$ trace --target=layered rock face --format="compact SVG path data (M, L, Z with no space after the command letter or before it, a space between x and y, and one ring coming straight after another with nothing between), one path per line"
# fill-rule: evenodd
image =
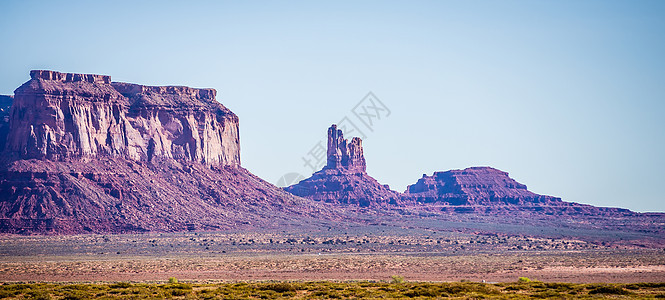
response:
M337 129L336 125L332 125L328 130L327 165L321 170L315 173L310 177L294 185L284 188L289 192L299 196L318 201L337 204L351 205L363 207L376 206L385 206L399 203L399 193L393 191L386 185L382 185L366 173L366 165L362 147L362 140L356 136L350 142L343 137L342 131Z
M333 124L328 130L327 157L327 163L326 168L331 169L342 169L350 171L348 172L366 173L366 164L362 147L362 140L357 137L352 138L350 144L343 136L342 130L337 129L336 125Z
M292 195L255 176L240 166L238 117L215 100L215 90L173 86L159 87L111 82L110 76L63 73L48 71L32 71L30 80L17 89L14 97L0 97L0 132L8 128L5 149L0 155L0 232L17 233L104 233L262 228L292 224L304 224L311 220L321 223L333 210L321 208L321 204Z
M535 194L527 190L526 185L520 183L509 177L508 173L489 167L473 167L462 170L453 170L442 172L436 172L431 176L425 175L414 184L408 186L403 196L406 199L422 203L436 203L454 205L559 205L563 204L560 198Z
M64 73L37 70L30 73L31 79L16 90L10 114L10 130L7 140L6 150L21 159L45 159L61 161L73 158L93 158L101 156L122 157L137 161L147 161L157 158L170 158L213 165L240 166L238 117L215 100L216 91L212 89L197 89L177 86L155 87L124 83L112 83L110 76Z

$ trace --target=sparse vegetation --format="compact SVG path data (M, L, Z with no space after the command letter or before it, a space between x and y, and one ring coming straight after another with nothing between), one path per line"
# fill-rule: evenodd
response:
M221 279L234 281L251 280L344 280L352 278L392 282L391 275L398 275L411 281L438 281L505 282L516 281L522 276L547 282L563 278L575 282L605 282L662 281L665 271L665 257L660 249L615 249L593 250L588 242L569 239L552 239L494 234L475 234L404 228L390 228L378 225L370 228L359 227L340 232L258 232L244 233L222 232L153 233L148 234L56 236L52 237L16 236L0 238L0 281L92 282L97 281L120 281L111 287L129 294L139 282L160 282L165 285L178 283L175 277L181 280L212 280ZM192 292L172 288L169 293L190 296ZM634 284L623 288L628 291L651 287ZM527 283L512 288L527 289L536 286ZM529 244L550 250L532 250ZM517 246L524 246L527 250L509 250ZM566 292L565 287L557 287L558 294ZM0 293L0 299L14 294ZM598 290L598 296L607 295ZM68 296L77 297L73 291ZM289 289L283 293L295 292ZM303 292L296 289L296 295Z
M627 290L620 286L614 285L604 285L591 289L588 294L598 294L619 295L630 295L634 293L632 292Z
M393 275L392 277L391 275L392 283L397 284L401 284L405 282L405 281L403 276Z
M208 284L186 284L182 283L154 284L140 283L130 284L122 282L110 284L56 284L52 283L16 284L0 284L0 295L4 299L85 299L94 298L117 299L156 299L173 298L198 299L279 299L283 298L302 299L350 299L409 298L441 298L445 297L468 298L557 298L624 297L649 299L662 298L665 293L665 283L615 284L584 284L528 282L521 281L510 283L491 284L472 282L454 282L442 283L414 282L392 283L363 281L355 282L247 282Z

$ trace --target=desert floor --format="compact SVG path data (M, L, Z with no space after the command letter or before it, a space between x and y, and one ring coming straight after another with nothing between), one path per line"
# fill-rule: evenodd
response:
M404 277L408 281L450 282L455 281L515 282L520 276L546 282L599 283L665 282L665 249L613 249L574 240L539 239L528 237L485 236L470 234L447 233L443 235L413 233L409 235L340 233L311 233L266 233L262 234L210 233L58 236L54 237L22 236L0 236L0 282L13 282L56 281L61 282L92 282L103 281L162 282L171 277L191 282L225 282L281 280L314 281L324 280L343 281L357 280L388 281L395 275Z

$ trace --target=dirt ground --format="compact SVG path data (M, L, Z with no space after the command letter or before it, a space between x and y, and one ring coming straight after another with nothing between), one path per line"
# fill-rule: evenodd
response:
M34 257L17 260L4 260L0 262L0 281L70 281L74 282L115 281L166 281L169 277L198 282L269 280L301 280L305 281L334 280L344 281L353 280L390 281L392 275L403 276L406 280L419 281L458 281L462 280L494 282L511 282L523 277L549 282L591 283L597 282L614 283L665 282L665 266L658 257L651 257L647 254L626 251L610 255L633 258L634 265L628 265L621 259L614 260L591 255L582 262L576 262L579 253L556 253L532 255L528 253L493 255L428 256L424 255L360 255L356 254L235 256L173 258L135 257L121 257L110 259L97 259L66 257Z
M614 249L572 240L540 239L529 237L508 237L459 234L436 234L410 231L408 235L378 234L369 235L352 233L327 235L310 233L294 235L282 234L249 235L212 233L208 234L193 233L140 235L94 235L49 237L17 236L0 236L0 282L59 281L72 282L123 281L165 281L172 276L182 281L208 282L286 280L311 281L325 280L344 281L356 280L389 281L393 275L403 276L407 281L440 281L514 282L520 277L549 282L601 283L665 282L665 249Z

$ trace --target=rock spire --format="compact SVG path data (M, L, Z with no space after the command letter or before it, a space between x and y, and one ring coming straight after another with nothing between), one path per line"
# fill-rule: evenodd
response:
M331 169L341 169L353 172L366 172L366 162L363 154L362 141L359 137L353 137L350 143L347 139L344 139L342 130L338 129L334 123L328 130L327 155L327 163L326 168Z

